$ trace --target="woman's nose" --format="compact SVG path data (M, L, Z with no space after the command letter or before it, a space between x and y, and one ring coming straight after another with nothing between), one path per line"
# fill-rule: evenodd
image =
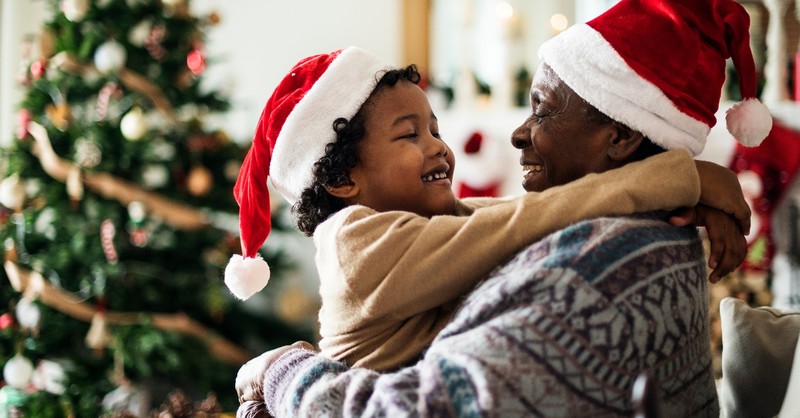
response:
M531 145L531 130L526 122L525 122L513 131L511 137L511 142L512 146L518 149L522 149L527 147Z

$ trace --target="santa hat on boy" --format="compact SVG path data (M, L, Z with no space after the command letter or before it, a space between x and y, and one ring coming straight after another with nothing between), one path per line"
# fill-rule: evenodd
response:
M268 177L275 188L291 205L297 202L303 190L312 185L314 164L325 154L326 145L337 140L332 123L338 118L352 119L376 86L382 71L389 67L362 49L351 47L346 49L308 57L297 63L282 80L266 103L256 129L251 147L243 162L233 192L240 207L239 220L242 255L233 255L225 270L225 283L235 296L244 300L261 290L269 280L269 268L258 252L271 231L271 219Z
M587 23L575 25L543 44L539 51L539 58L554 70L556 74L582 98L610 117L644 134L655 143L667 149L686 149L695 156L703 150L710 130L716 123L715 117L726 76L726 59L731 57L738 75L742 102L736 104L726 113L727 129L742 145L756 146L766 137L772 126L772 118L768 110L756 97L756 69L749 42L749 16L741 5L732 0L622 0L606 12Z

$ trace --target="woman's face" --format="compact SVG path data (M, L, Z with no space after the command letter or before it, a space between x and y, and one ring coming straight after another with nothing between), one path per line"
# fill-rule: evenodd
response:
M524 174L523 186L526 191L543 191L553 186L562 185L580 178L589 173L605 171L613 167L614 163L608 156L608 145L615 128L612 123L601 124L588 119L587 114L588 104L561 80L549 66L541 65L534 76L531 91L531 115L512 134L511 141L513 146L521 150L520 163L523 167Z
M357 193L348 203L360 204L380 211L401 210L413 212L425 216L452 214L455 207L455 197L451 187L455 162L452 152L439 136L438 122L422 89L412 82L400 81L395 86L383 88L369 99L365 122L366 135L358 145L359 161L350 173L350 179L357 188Z

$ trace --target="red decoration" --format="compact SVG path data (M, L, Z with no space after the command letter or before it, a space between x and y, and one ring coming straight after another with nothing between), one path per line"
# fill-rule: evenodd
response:
M45 75L46 69L46 61L42 59L35 61L31 64L30 69L31 76L35 80L39 79Z
M2 315L0 315L0 331L4 331L14 326L15 322L16 322L12 314L7 312Z
M203 71L205 67L205 59L202 52L197 49L193 49L187 56L187 65L191 72L196 76L200 75Z
M483 139L483 135L479 132L474 132L470 137L464 146L464 150L466 154L474 154L479 152L482 144Z
M106 258L109 263L114 264L118 261L118 255L114 243L114 239L116 232L115 227L112 221L107 219L102 222L100 231L102 247Z
M737 144L730 167L734 172L739 173L749 170L756 174L761 181L761 195L754 198L751 209L754 215L759 217L758 230L751 230L751 235L748 240L752 245L758 237L763 237L766 241L766 251L763 258L757 263L747 259L742 267L746 270L754 270L761 271L769 268L774 251L774 245L772 239L770 219L776 204L783 196L788 186L800 167L800 132L790 129L776 120L769 134L759 147L747 147Z
M17 128L16 135L17 139L22 140L27 136L28 132L29 125L32 120L30 110L23 108L18 112L17 117Z

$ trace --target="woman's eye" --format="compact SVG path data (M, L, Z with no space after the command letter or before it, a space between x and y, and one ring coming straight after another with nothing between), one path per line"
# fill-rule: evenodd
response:
M413 139L417 137L419 135L415 132L410 132L408 133L403 135L399 138L408 139Z
M431 135L434 137L438 139L441 139L441 136L439 132L437 131L433 131L432 130Z

